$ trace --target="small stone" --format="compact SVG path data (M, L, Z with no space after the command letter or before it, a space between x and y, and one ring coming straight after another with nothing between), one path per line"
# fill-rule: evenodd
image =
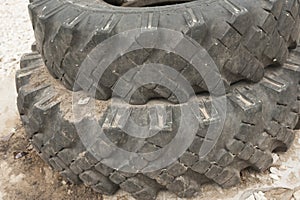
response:
M273 160L273 164L276 164L279 159L279 158L278 154L274 153L272 155Z
M25 152L18 152L20 153L15 153L15 157L14 155L15 159L19 159L27 155L29 153Z
M271 167L270 170L271 173L274 174L278 175L280 171L275 167Z
M68 190L67 193L69 195L71 195L73 192L70 190Z
M267 198L266 198L264 193L261 191L257 192L256 192L252 195L254 195L255 200L267 200Z
M67 182L63 180L61 183L64 185L68 184L67 183Z
M279 180L280 180L279 176L278 176L275 174L270 174L270 177L273 179L278 181Z

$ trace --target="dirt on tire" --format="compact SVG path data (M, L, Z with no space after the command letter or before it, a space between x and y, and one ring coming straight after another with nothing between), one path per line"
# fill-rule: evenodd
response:
M214 109L210 99L203 95L198 97L197 105L201 111L199 116L191 110L192 116L180 116L179 108L186 106L182 104L170 104L163 101L160 106L172 115L164 115L164 122L172 122L164 124L160 132L154 136L141 140L123 133L121 127L126 127L127 121L122 118L128 115L138 123L154 123L141 116L150 116L151 112L161 112L157 109L159 104L155 103L155 109L151 109L151 104L137 106L117 104L115 108L111 107L109 102L96 100L95 108L97 115L92 115L87 108L91 106L88 102L80 108L80 118L73 117L72 113L73 93L65 88L46 71L39 53L35 52L23 56L21 63L21 69L16 76L16 80L18 95L18 108L29 139L42 158L55 170L74 184L84 183L100 193L112 195L120 188L130 193L137 199L155 199L158 192L163 189L167 189L181 197L191 197L198 194L199 186L208 183L216 183L223 187L230 187L240 183L240 170L250 167L259 171L265 171L273 162L272 151L287 150L293 142L295 135L294 131L299 119L299 54L299 47L290 53L288 61L282 66L267 69L264 79L258 83L241 83L234 86L225 94L228 99L227 106L227 116L220 137L212 150L204 158L198 159L200 147L206 143L205 136L208 126L216 120L215 116L206 113L211 113L205 109ZM105 165L101 160L115 155L114 151L109 149L106 143L102 141L97 135L100 131L95 124L100 124L108 138L124 150L138 152L152 152L169 143L175 136L179 117L188 118L191 127L194 118L200 124L199 129L190 147L171 165L166 168L149 173L129 173L116 170ZM75 93L82 99L88 98L84 92ZM80 131L85 133L84 137L80 137ZM151 158L144 157L151 163ZM213 113L222 111L216 109ZM134 162L134 156L129 164Z

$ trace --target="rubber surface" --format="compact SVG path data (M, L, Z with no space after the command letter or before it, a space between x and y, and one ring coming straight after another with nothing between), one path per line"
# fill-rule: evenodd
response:
M144 63L161 63L174 68L181 73L191 84L197 93L207 91L207 87L203 83L203 79L199 74L194 72L188 61L177 55L155 49L145 49L141 43L141 49L121 56L105 72L98 83L97 78L97 73L93 73L93 69L86 74L87 79L84 85L89 85L88 89L74 84L79 68L86 57L96 46L112 36L125 31L135 29L143 29L147 30L164 28L180 32L196 41L206 49L217 65L227 86L241 80L248 80L254 82L260 81L264 75L265 67L274 64L283 64L288 56L288 49L295 47L300 32L299 0L218 0L196 1L175 5L156 7L148 7L138 8L113 6L101 0L76 0L72 1L62 0L33 0L29 6L29 10L37 43L37 48L43 58L46 65L53 76L58 79L69 89L76 91L83 89L87 91L94 88L97 90L96 98L103 100L111 98L113 85L128 70ZM163 98L173 102L169 89L155 85L150 87L141 87L137 94L138 98L133 98L131 104L144 104L152 98ZM185 48L186 54L193 55L193 49ZM160 44L160 37L155 43Z
M94 116L82 109L82 119L74 119L72 112L72 96L76 95L87 99L86 93L80 92L72 92L66 89L48 73L39 54L35 52L24 55L21 61L21 70L17 71L16 80L18 95L18 108L29 139L41 157L54 169L73 183L82 183L93 188L96 192L112 195L120 188L130 193L137 199L154 199L160 190L165 189L175 193L181 197L191 197L198 194L201 185L214 182L224 187L229 187L240 183L240 171L248 167L262 171L267 169L272 163L271 152L287 150L293 142L294 136L294 129L299 120L300 92L300 46L291 52L286 63L280 67L270 67L266 69L263 79L257 83L249 83L241 82L232 86L227 94L227 117L221 135L212 151L206 157L199 159L198 155L199 149L205 142L204 138L209 124L213 124L218 114L211 116L209 110L213 109L209 99L204 95L197 96L201 115L193 118L199 121L199 128L191 146L170 166L152 173L136 174L119 171L103 165L91 152L105 151L105 145L94 138L95 143L89 147L84 146L77 133L76 125L82 125L87 132L91 131L94 123L100 124L106 135L120 147L128 151L141 152L150 152L161 148L170 142L175 135L180 114L177 110L185 104L171 104L164 101L150 102L144 105L114 105L114 108L110 106L110 101L97 101L95 108L98 114ZM152 137L142 140L123 133L120 128L125 126L122 119L125 115L124 108L132 110L129 116L139 124L159 126L163 131ZM164 109L170 114L162 116L164 124L152 120L153 112L159 115L160 109ZM146 158L145 167L149 164L153 158ZM118 118L111 117L111 113L116 114L116 111L120 114ZM108 157L115 152L106 152ZM129 163L135 161L129 159Z

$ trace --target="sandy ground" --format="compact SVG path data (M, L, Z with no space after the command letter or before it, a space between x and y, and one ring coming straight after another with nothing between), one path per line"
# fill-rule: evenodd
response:
M34 40L30 22L27 11L27 1L21 0L1 0L0 13L0 98L0 200L5 199L94 199L124 200L132 199L129 195L124 192L120 191L113 197L103 196L94 192L82 185L78 186L71 185L63 180L59 175L55 173L39 158L26 139L16 108L16 96L14 78L15 71L18 69L20 56L24 53L30 51L30 47ZM292 147L287 153L273 154L275 162L269 170L263 173L258 173L247 170L242 173L243 181L239 186L229 189L224 190L216 185L208 185L203 187L202 194L196 199L241 199L254 200L277 199L293 199L300 200L300 132L299 130L296 139ZM160 192L158 199L178 199L177 197L167 192Z

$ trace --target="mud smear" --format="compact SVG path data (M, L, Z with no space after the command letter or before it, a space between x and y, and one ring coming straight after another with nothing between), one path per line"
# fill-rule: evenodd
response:
M0 88L0 167L0 200L5 199L9 200L20 199L28 200L35 199L94 199L117 200L129 200L133 199L130 195L122 191L113 196L107 196L96 193L83 185L73 185L64 180L55 172L39 157L30 144L20 121L16 106L16 94L15 90L14 75L9 76L0 76L1 83ZM269 170L259 173L252 170L246 170L242 172L242 183L236 187L228 189L222 189L217 185L212 184L202 187L202 193L195 199L199 200L214 199L245 199L249 200L282 199L293 199L296 194L300 195L300 132L299 130L296 134L296 138L290 150L287 153L273 154L277 161L273 165ZM175 200L179 199L175 195L168 192L160 192L157 199L160 200Z

